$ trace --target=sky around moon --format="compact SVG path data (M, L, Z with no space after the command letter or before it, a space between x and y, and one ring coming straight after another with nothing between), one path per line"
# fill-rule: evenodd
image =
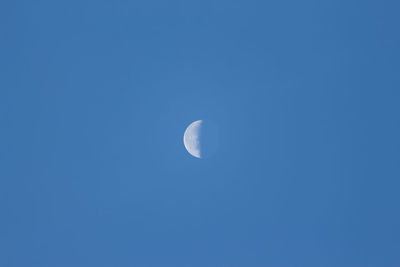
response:
M2 0L0 8L0 266L37 267L181 266L206 267L223 266L392 267L400 267L400 215L398 211L400 200L400 122L400 68L399 1L365 1L347 0L325 1L244 1L240 0L188 1L91 1L20 1ZM220 133L217 152L210 158L199 160L190 156L181 141L188 124L202 118L214 120Z

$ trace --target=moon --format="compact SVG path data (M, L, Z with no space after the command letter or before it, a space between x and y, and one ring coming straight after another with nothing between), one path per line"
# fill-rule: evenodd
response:
M203 121L202 120L198 120L193 122L186 128L184 135L183 142L184 140L184 145L187 151L193 156L197 158L201 158L201 151L200 134Z
M195 157L200 159L204 159L209 158L213 156L217 149L219 136L218 131L218 127L213 121L207 120L197 120L193 122L186 128L183 139L184 145L189 154Z

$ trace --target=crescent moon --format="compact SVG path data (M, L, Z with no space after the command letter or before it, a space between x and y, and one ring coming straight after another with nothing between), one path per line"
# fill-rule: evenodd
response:
M184 145L187 151L193 156L197 158L201 158L201 153L200 146L201 148L200 139L200 132L203 120L197 120L190 124L186 129L184 135L183 142L184 140Z

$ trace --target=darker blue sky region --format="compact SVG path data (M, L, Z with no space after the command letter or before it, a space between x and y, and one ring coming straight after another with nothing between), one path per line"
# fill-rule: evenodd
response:
M125 266L156 267L161 266L306 267L400 267L400 149L400 68L399 1L332 1L151 1L14 1L6 0L0 2L0 266L14 267ZM209 159L199 160L189 155L183 145L183 134L187 125L198 119L212 119L218 126L220 136L218 151Z

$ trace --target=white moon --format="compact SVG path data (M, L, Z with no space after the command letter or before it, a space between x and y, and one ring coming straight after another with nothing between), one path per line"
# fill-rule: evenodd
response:
M201 153L200 146L201 148L200 139L200 133L203 120L197 120L190 124L185 131L183 141L184 141L184 145L187 151L193 156L197 158L201 158Z

